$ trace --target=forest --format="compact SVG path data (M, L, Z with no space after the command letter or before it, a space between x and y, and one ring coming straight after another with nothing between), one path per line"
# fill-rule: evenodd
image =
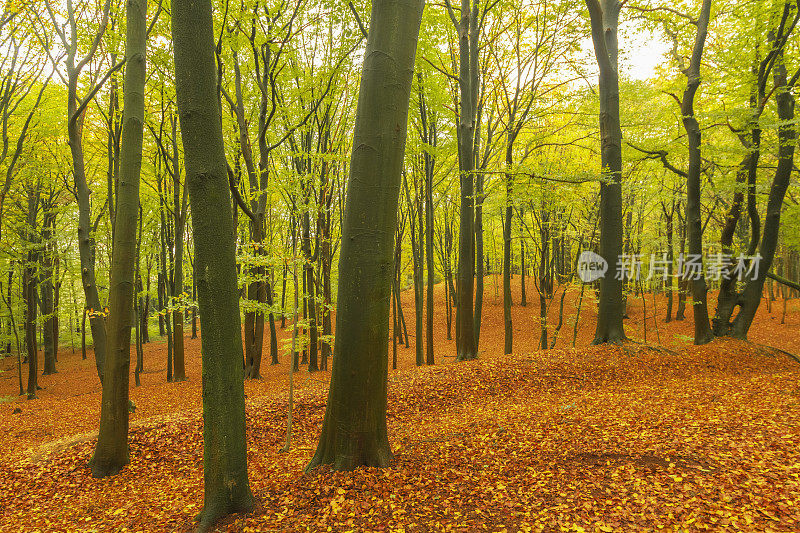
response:
M799 531L800 519L800 198L795 102L800 78L800 0L371 0L4 0L0 19L0 531L521 531Z

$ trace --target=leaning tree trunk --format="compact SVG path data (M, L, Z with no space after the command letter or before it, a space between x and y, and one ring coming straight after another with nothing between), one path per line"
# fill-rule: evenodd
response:
M388 329L397 212L405 147L408 110L416 49L424 2L420 0L374 0L364 60L355 128L346 206L342 231L336 335L331 382L324 422L317 450L307 469L330 463L337 470L350 470L363 465L385 467L392 461L386 426L388 359L387 333Z
M134 271L136 267L137 239L137 226L139 211L139 183L142 160L144 109L144 90L146 74L146 24L147 0L127 0L126 53L126 69L124 81L124 126L122 135L120 175L117 193L117 206L110 278L108 330L106 355L102 393L99 435L91 465L93 477L104 477L115 474L130 461L127 439L129 426L129 385L131 328L136 318L133 312L134 284Z
M231 513L251 509L253 504L247 473L242 335L237 282L235 239L220 110L217 95L212 0L180 0L172 3L172 34L174 47L177 101L185 156L186 176L191 206L196 279L201 328L204 441L204 507L199 517L201 531L208 531L218 519Z
M621 146L622 136L620 123L619 100L618 51L617 31L621 2L617 0L586 0L591 19L592 35L596 58L600 69L599 82L602 179L600 186L600 235L599 252L608 265L607 273L600 281L597 325L593 344L620 343L626 339L622 320L625 310L622 279L617 279L618 260L622 252L622 200L621 185L622 157Z

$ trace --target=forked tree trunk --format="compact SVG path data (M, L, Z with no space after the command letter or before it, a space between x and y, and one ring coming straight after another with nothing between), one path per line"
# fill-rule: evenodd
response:
M177 100L185 158L187 184L191 203L196 282L202 334L201 343L203 373L204 463L204 506L199 518L199 531L208 531L218 519L231 513L249 510L254 505L247 475L242 335L237 282L235 239L220 110L217 94L217 80L211 0L180 0L172 3L172 34L174 47Z
M741 295L741 309L733 322L732 335L737 338L746 339L759 305L764 284L774 258L780 232L781 210L786 192L788 188L794 166L794 154L797 135L794 123L795 98L793 94L793 88L788 81L782 52L778 57L774 69L774 82L777 89L776 99L778 115L780 122L778 130L778 163L769 193L759 253L761 257L757 275L749 279Z
M120 174L117 195L117 207L110 279L107 347L102 394L99 434L95 451L90 463L93 477L103 477L115 474L130 461L127 438L129 426L129 385L131 328L136 318L133 313L134 283L137 243L137 224L139 212L139 183L142 160L144 102L147 0L127 0L126 51L126 69L124 81L124 125L122 136Z
M388 354L387 337L393 268L394 244L406 135L408 110L416 49L424 2L420 0L374 0L362 73L342 234L336 335L331 382L324 422L317 450L306 470L325 464L332 464L335 470L350 470L363 465L381 467L387 466L392 460L386 425Z

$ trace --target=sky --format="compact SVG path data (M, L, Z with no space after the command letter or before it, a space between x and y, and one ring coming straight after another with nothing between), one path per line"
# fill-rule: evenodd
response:
M664 61L665 55L669 50L669 45L662 39L660 35L647 32L632 34L623 30L620 33L620 43L627 50L623 60L621 57L622 67L633 79L647 80L653 76L655 68Z
M620 53L619 62L621 71L632 79L647 80L654 76L656 67L666 60L665 54L671 49L661 34L650 32L632 24L620 24L619 39ZM591 36L586 36L581 43L584 65L586 65L592 81L594 84L597 73L597 66Z

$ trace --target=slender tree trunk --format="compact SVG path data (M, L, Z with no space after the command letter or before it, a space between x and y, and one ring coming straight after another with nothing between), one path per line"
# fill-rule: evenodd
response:
M129 426L129 384L131 328L136 318L133 313L134 285L134 271L136 266L137 226L139 211L139 183L142 160L144 104L147 0L127 0L126 53L126 68L124 82L124 127L122 133L121 157L115 221L115 231L110 279L108 332L98 441L91 461L92 477L104 477L115 474L130 461L127 439Z
M475 200L476 204L475 211L475 258L476 280L475 296L474 323L475 348L477 352L479 346L484 292L484 249L483 220L484 178L483 174L476 174L476 181Z
M28 236L27 240L30 247L24 267L22 288L26 305L25 336L28 366L27 399L37 399L38 381L38 351L36 326L37 318L37 295L36 264L38 263L39 245L36 233L37 214L40 196L40 191L38 186L34 189L29 190L28 195L27 231Z
M434 258L433 254L434 250L433 234L434 228L433 186L434 164L431 156L426 151L426 180L425 184L426 238L426 259L427 281L426 308L426 365L434 365L433 327L434 309L434 295L435 281Z
M218 519L228 514L252 509L253 499L248 482L245 424L243 357L236 264L235 231L233 224L220 110L217 94L212 5L211 0L175 1L172 6L172 32L174 47L177 100L185 158L187 183L191 205L196 280L202 333L204 448L204 507L199 517L201 531L209 531Z
M503 227L503 270L502 274L503 282L503 301L504 323L504 353L509 354L513 353L513 327L511 309L513 305L511 290L511 262L512 250L513 196L513 175L507 172L505 176L506 186L506 198L505 215ZM509 161L512 154L510 145L507 150L506 158L506 164L512 164L513 160Z
M689 258L698 261L700 265L699 272L693 273L691 281L694 321L694 343L698 345L705 344L713 340L708 314L707 295L708 290L702 265L702 251L701 188L701 166L702 162L701 145L701 131L694 112L694 99L701 82L700 75L701 59L706 37L710 14L711 0L704 0L697 26L697 33L690 66L686 73L688 81L681 107L684 127L687 133L689 149L689 165L687 173L687 196L686 215Z
M674 252L673 238L674 234L673 222L674 218L674 201L673 203L673 209L666 218L667 248L667 278L665 281L667 296L667 304L665 322L669 323L672 319L673 300L674 300L673 280L674 274L673 270Z
M48 208L45 212L42 228L42 251L40 255L41 268L39 277L40 281L40 289L39 300L40 310L44 320L43 329L44 365L42 375L50 375L56 373L56 352L57 348L55 334L54 275L54 257L56 250L51 240L55 238L55 230L56 216L52 208Z
M456 308L456 327L457 361L474 360L477 356L474 325L475 224L474 201L474 136L476 121L478 83L477 82L477 30L478 26L477 13L477 0L472 7L469 0L461 0L461 18L458 25L459 43L459 66L460 112L458 126L458 140L461 196L457 279L458 302Z
M420 0L374 0L362 74L351 161L351 175L348 185L346 210L342 231L337 322L331 383L324 423L317 450L307 469L331 463L336 470L350 470L362 465L384 467L392 461L386 426L388 351L386 336L388 329L395 235L410 95L417 41L424 2Z
M34 251L28 254L28 260L24 270L23 281L23 286L25 293L26 310L25 333L25 337L27 352L28 369L27 396L29 400L37 398L38 382L38 350L36 330L37 304L36 306L37 293L36 289L35 270L32 264L36 259Z

